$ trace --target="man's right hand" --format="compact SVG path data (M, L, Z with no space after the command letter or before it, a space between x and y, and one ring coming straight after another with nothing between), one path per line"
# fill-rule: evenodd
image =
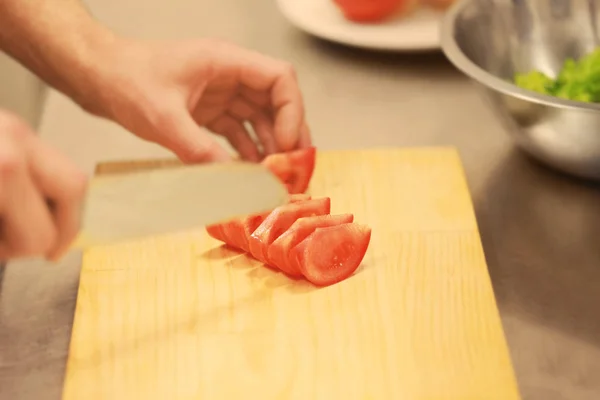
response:
M28 125L13 114L0 110L0 261L19 257L42 256L55 261L66 252L79 230L81 207L87 184L87 178L85 174L60 153L44 144L31 130ZM53 204L50 209L48 203Z

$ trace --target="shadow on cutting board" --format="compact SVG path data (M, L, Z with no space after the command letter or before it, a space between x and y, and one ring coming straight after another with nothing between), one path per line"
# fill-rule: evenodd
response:
M233 248L226 245L220 245L212 248L204 252L198 256L199 259L216 260L228 260L227 267L236 269L245 270L251 279L261 281L261 285L269 289L273 289L284 288L291 293L295 293L299 294L312 292L318 288L303 279L297 279L289 277L280 272L269 267Z

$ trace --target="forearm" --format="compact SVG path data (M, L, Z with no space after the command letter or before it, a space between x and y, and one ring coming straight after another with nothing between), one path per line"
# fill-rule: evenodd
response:
M86 91L93 90L99 63L102 62L102 53L111 47L116 38L109 30L94 20L79 0L0 0L0 49L6 52L50 85L69 96L84 108L88 109L86 102Z

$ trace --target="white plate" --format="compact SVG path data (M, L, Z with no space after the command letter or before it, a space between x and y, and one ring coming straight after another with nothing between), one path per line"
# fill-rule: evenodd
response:
M295 26L313 35L329 40L349 45L380 50L403 51L428 50L440 48L439 30L441 18L445 12L421 7L405 17L400 16L380 24L357 24L346 20L332 0L276 0L283 15Z

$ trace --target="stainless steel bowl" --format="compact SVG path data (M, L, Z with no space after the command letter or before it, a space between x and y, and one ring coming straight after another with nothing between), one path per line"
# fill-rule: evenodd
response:
M582 103L539 94L522 89L511 83L515 72L525 72L536 69L555 77L567 57L578 58L598 47L597 27L599 16L600 0L462 0L454 5L444 17L441 33L442 47L445 54L454 65L479 85L518 146L546 164L570 174L589 179L600 180L600 104Z

